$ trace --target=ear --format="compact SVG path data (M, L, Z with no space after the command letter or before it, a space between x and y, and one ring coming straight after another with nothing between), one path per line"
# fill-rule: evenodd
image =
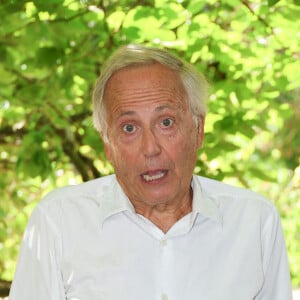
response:
M104 150L107 158L111 163L111 148L108 142L104 142Z
M104 151L107 159L110 161L111 161L111 149L107 136L105 136L104 137L103 132L99 132L100 136L101 139L104 147Z
M202 146L204 138L204 130L205 120L205 116L199 116L198 123L197 133L198 135L198 148L199 150Z

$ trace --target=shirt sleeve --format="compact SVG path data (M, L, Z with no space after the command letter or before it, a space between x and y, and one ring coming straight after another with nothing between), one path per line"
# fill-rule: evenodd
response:
M279 215L276 209L273 207L272 214L262 215L263 221L261 237L262 241L262 256L263 262L264 282L261 290L255 299L258 300L265 300L269 299L276 300L292 300L292 292L290 280L290 274L288 265L288 261L284 237Z
M9 297L9 300L59 300L66 299L64 291L62 276L59 266L61 250L61 243L55 222L45 213L45 207L38 206L33 212L28 223L24 234L18 261L16 270Z

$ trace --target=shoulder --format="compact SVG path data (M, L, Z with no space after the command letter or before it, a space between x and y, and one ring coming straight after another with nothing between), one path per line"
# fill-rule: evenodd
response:
M99 208L104 200L108 201L111 199L116 187L117 181L114 175L110 175L79 184L62 187L49 192L38 204L33 211L29 220L29 225L43 227L50 229L58 234L62 230L76 226L84 226L87 222L91 223L96 222L99 214Z
M250 214L251 210L254 213L263 213L277 215L277 210L273 203L268 199L262 195L258 193L245 188L238 187L227 184L222 182L207 178L199 176L195 176L198 182L201 187L202 193L208 197L214 200L220 208L226 209L227 208L239 210L247 210Z
M39 208L43 210L48 210L52 208L54 209L58 207L63 208L61 207L73 206L92 205L90 204L98 205L103 197L103 195L112 189L116 183L116 179L114 175L110 175L92 180L76 185L72 185L59 188L52 191L47 194L38 205Z

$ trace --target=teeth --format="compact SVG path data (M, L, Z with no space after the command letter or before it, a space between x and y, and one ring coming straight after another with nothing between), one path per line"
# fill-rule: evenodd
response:
M149 182L150 181L156 180L162 178L165 174L165 172L161 172L155 175L150 175L144 174L143 177L145 180Z

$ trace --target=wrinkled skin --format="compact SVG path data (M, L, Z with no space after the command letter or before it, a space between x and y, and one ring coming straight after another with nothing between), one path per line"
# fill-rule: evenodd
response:
M165 232L179 219L191 211L192 192L190 186L193 171L197 157L197 151L202 144L203 136L203 120L200 118L198 128L194 123L188 106L186 93L178 75L173 71L159 64L155 63L150 65L126 67L115 73L108 81L104 97L107 112L108 130L108 138L109 142L105 144L106 155L114 167L117 179L138 213L149 219Z

